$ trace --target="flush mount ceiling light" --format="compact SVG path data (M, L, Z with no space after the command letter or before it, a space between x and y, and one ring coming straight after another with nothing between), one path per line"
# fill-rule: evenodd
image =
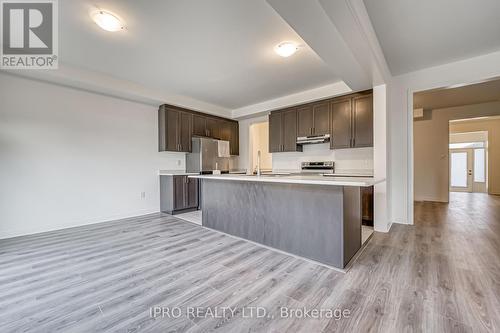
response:
M282 42L277 45L276 45L274 49L276 53L282 57L288 57L292 55L298 51L299 47L300 46L296 44L297 43L285 41L287 42Z
M91 17L96 24L104 30L112 32L120 31L120 30L124 29L124 24L120 18L114 14L108 11L98 9L91 13Z

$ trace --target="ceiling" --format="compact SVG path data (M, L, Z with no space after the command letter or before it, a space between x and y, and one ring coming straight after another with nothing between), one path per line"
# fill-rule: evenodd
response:
M59 1L59 34L60 60L62 64L102 73L116 78L133 82L158 91L167 91L187 96L226 108L233 109L341 81L325 63L276 12L265 0L212 0L208 1L190 0L149 0L146 7L145 2L133 0L97 1L99 7L116 13L126 21L127 30L115 33L104 32L92 22L88 14L97 2L84 0ZM297 54L289 58L281 58L274 53L273 47L282 40L292 40L304 45Z
M428 110L445 108L466 105L476 104L489 102L500 101L500 80L494 80L458 87L442 89L438 89L415 93L414 96L414 108L422 108Z
M364 0L365 5L389 67L393 76L429 67L447 63L500 50L500 0Z

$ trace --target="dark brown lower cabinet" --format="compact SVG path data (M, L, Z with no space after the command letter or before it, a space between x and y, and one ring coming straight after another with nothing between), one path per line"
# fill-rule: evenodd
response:
M361 190L362 215L362 221L363 225L372 226L374 225L374 187L372 186L370 187L362 187Z
M185 175L162 175L160 178L160 191L161 211L170 214L175 214L198 209L198 180L196 179L189 178Z

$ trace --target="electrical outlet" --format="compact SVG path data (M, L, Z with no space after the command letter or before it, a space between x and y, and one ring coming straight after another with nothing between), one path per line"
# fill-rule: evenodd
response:
M141 192L141 199L145 199L146 197L146 192L142 191L144 192Z

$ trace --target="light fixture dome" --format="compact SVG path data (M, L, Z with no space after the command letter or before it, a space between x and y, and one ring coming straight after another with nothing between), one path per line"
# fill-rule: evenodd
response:
M91 13L91 17L96 24L104 30L112 32L120 31L120 30L124 29L124 24L120 18L114 14L108 11L98 9Z
M287 41L278 44L274 49L277 54L283 57L288 57L292 55L298 51L299 47L296 43Z

